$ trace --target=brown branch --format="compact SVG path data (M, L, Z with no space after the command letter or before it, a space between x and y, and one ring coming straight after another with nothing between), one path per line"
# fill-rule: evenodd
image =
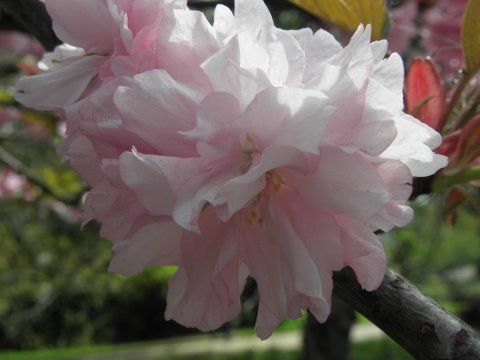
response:
M61 43L53 31L50 18L43 3L37 0L0 0L0 8L4 10L10 17L9 21L15 24L14 30L21 30L37 38L48 51L52 50L57 45Z
M0 163L10 168L19 174L24 176L30 183L36 186L41 189L44 193L49 195L55 199L67 205L74 206L78 206L83 196L83 191L71 197L66 198L58 194L48 186L38 177L31 173L25 165L19 160L2 147L0 145Z
M434 360L475 360L480 359L480 336L475 330L461 320L444 309L430 298L425 295L414 285L397 273L391 270L387 270L384 280L378 290L372 292L364 291L358 283L352 270L348 268L334 274L335 287L333 292L379 327L390 337L417 359Z

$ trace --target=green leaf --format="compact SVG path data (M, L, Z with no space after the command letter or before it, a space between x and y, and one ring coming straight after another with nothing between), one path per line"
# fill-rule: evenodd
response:
M62 172L57 170L52 167L47 166L42 169L42 178L46 186L47 186L56 194L63 196L70 196L73 194L79 193L82 189L83 184L76 175L76 174L70 171Z
M480 180L480 166L475 166L463 170L459 172L452 175L439 174L435 179L433 186L433 191L437 192L441 190L448 189L456 185L467 183L471 181L476 181Z
M2 104L9 105L14 103L14 100L11 94L11 93L4 89L1 89L0 87L0 104Z
M475 72L480 66L480 20L479 16L480 12L480 0L469 0L469 1L465 10L462 28L462 43L463 49L467 70L469 72Z
M346 30L355 31L359 24L371 24L372 28L372 35L373 39L380 39L384 35L385 29L388 29L388 17L384 0L289 0L289 1L320 18L331 22Z

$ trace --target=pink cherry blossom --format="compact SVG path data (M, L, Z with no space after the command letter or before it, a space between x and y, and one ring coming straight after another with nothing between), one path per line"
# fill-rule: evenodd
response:
M427 11L425 18L425 28L423 31L423 44L429 53L438 63L442 65L442 74L446 77L455 76L464 65L461 42L461 36L462 16L468 1L466 0L439 0L431 9Z
M68 124L67 138L59 150L70 159L71 165L92 187L86 198L84 220L98 219L102 224L101 235L112 241L115 254L109 270L126 275L138 274L148 266L175 265L179 269L170 281L166 318L206 331L216 329L240 313L240 298L247 276L254 277L259 289L259 308L256 325L258 337L266 339L283 319L301 316L301 310L308 309L322 322L330 313L333 272L350 265L364 289L375 290L382 281L386 266L385 252L374 232L408 224L414 214L407 204L413 176L429 176L446 165L446 158L431 151L441 144L441 135L403 111L403 62L396 53L385 59L386 41L370 42L371 27L360 26L346 47L342 47L327 31L287 31L276 28L265 4L260 0L236 0L234 14L226 7L218 5L212 27L201 13L179 8L171 12L170 22L160 22L147 52L131 51L120 60L120 72L111 60L107 71L101 70L98 85L67 103L62 100ZM140 16L134 27L136 34L151 30L151 22ZM54 99L63 88L55 87L50 95ZM67 10L58 6L58 19ZM123 71L132 60L133 71ZM91 48L103 44L92 39ZM172 2L156 0L164 5Z
M0 126L9 121L17 121L21 119L22 115L21 111L17 108L13 106L7 106L3 107L0 107Z
M36 76L20 79L17 85L16 99L28 106L43 109L61 109L73 104L98 87L103 82L125 73L137 73L144 67L151 68L156 65L147 57L158 50L152 46L157 36L158 25L163 23L164 27L171 26L173 11L178 8L185 8L187 0L98 0L94 1L74 0L45 0L46 7L52 18L54 31L65 44L58 46L53 53L47 53L41 65L46 72Z
M197 153L193 156L179 156L177 148L172 155L166 150L157 154L136 151L123 153L119 161L120 173L124 183L133 190L148 213L166 219L142 229L118 246L110 270L128 274L135 273L146 266L179 260L180 269L170 283L167 316L185 325L211 331L236 316L241 309L238 301L246 275L254 276L259 288L260 302L256 328L260 338L267 338L284 317L298 317L301 309L308 308L321 322L328 317L332 285L331 272L348 265L354 269L361 284L368 290L374 290L381 282L385 268L385 254L373 231L406 225L412 218L411 209L405 205L410 193L411 175L425 176L445 165L445 159L432 153L431 149L440 144L440 137L432 130L402 112L403 65L398 55L382 61L387 45L383 42L369 44L370 30L360 29L345 50L328 34L321 31L314 35L307 31L293 35L273 27L271 17L260 1L238 1L236 18L224 7L217 8L215 26L225 46L201 65L209 77L213 90L198 103L195 129L183 132L186 141L195 141ZM146 89L159 73L151 72L135 77L136 87ZM144 249L163 232L166 246ZM131 128L146 141L152 142L153 134ZM129 90L122 102L141 97ZM120 89L116 96L119 101L126 90ZM161 184L166 191L159 193L154 189ZM198 102L192 94L190 102ZM224 28L233 33L221 33ZM156 106L163 102L160 96Z
M0 171L0 199L7 199L19 196L25 192L27 183L26 180L23 176L19 175L10 168L5 168Z
M388 37L389 50L402 53L408 48L413 37L417 35L417 30L415 24L415 20L418 13L418 4L414 1L408 1L401 5L389 11L391 26Z
M4 31L0 33L0 54L3 56L16 58L31 54L32 54L38 57L42 56L44 52L42 45L35 39L27 35L18 32L12 31Z

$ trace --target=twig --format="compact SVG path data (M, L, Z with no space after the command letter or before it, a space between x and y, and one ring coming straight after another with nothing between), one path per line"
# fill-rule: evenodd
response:
M417 359L430 359L467 360L480 359L480 336L475 330L461 320L444 309L434 301L425 295L414 285L397 273L388 269L380 287L376 291L370 292L363 290L358 283L352 270L348 268L334 274L335 287L333 292L380 328L390 337Z
M37 0L0 0L0 7L12 17L17 25L15 30L23 30L27 33L37 38L48 51L52 50L57 45L61 43L53 31L50 18L43 3Z
M83 195L83 191L76 195L72 197L67 198L63 197L58 194L45 184L44 185L43 181L29 171L25 165L15 157L2 147L0 145L0 162L14 170L17 173L24 176L29 182L35 185L41 189L45 193L51 196L57 200L67 205L75 206L79 204Z
M474 90L468 95L467 104L465 108L460 112L455 120L451 122L450 128L454 130L459 129L463 126L475 115L476 115L477 109L480 104L480 86Z
M476 72L468 72L464 73L462 78L449 102L441 122L440 129L444 128L453 112L457 104L461 99L463 92L468 85L471 79L475 76Z

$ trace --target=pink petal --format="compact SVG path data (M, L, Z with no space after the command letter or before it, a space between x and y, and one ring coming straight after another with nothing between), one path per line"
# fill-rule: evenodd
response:
M343 245L344 253L345 266L350 266L355 272L359 283L368 291L372 291L378 288L382 281L386 270L386 257L382 245L375 234L364 225L358 221L344 216L336 216L336 220L341 227L340 235L340 239Z
M87 138L79 133L71 136L62 143L63 155L70 157L70 164L74 170L76 170L82 177L88 183L92 186L104 184L105 180L100 170L100 162L93 148L91 141Z
M201 101L202 95L197 90L175 81L164 70L154 70L135 76L135 83L128 87L119 87L114 97L114 101L122 117L125 128L149 143L163 154L172 154L185 155L194 153L193 144L178 132L193 129L195 122L197 104Z
M42 109L54 109L66 107L76 102L84 93L98 72L99 66L105 61L104 57L98 56L86 56L78 58L73 58L66 60L58 67L44 73L33 76L21 78L16 84L17 90L14 98L26 106Z
M82 48L88 51L95 51L100 55L113 49L115 38L119 35L122 22L122 18L115 8L111 0L98 0L94 1L76 0L45 0L46 7L53 21L53 28L58 37L66 43Z
M232 30L234 25L235 19L232 12L228 7L223 5L224 4L220 4L215 7L214 18L214 22L213 26L215 30L225 36Z
M262 147L268 145L291 146L305 152L318 153L319 147L322 142L322 137L328 125L333 111L328 105L327 97L320 91L290 88L277 89L272 88L263 91L256 96L250 104L243 115L239 118L237 126L247 133L253 134L256 145ZM266 117L270 121L264 121Z
M403 101L403 94L404 72L403 62L401 58L398 54L394 53L388 58L379 62L374 68L374 74L369 79L366 95L367 106L363 116L372 120L382 120L389 117L395 116L401 112L404 106Z
M202 141L215 142L215 138L219 136L218 143L225 139L222 136L225 131L226 137L229 138L229 133L234 122L240 115L240 105L237 100L236 97L230 94L221 92L214 92L210 94L199 104L197 114L197 125L195 129L185 132L185 135Z
M436 148L441 144L442 138L438 133L426 125L411 116L405 114L401 114L394 119L396 125L398 134L393 142L379 157L386 159L400 160L409 168L413 176L418 177L427 176L433 174L440 169L446 166L448 162L447 158L433 153L432 149Z
M91 94L78 106L70 107L67 111L67 116L70 127L75 123L83 134L91 139L95 152L101 157L117 158L125 151L129 151L134 147L138 150L144 152L155 152L155 147L142 139L136 134L126 130L123 122L119 115L117 108L114 102L114 95L119 86L130 86L134 83L131 78L121 77L110 81Z
M188 327L196 327L204 331L214 330L237 316L241 309L240 298L246 277L246 272L242 271L237 257L236 241L231 230L231 224L222 223L213 217L213 212L207 212L201 225L203 235L185 234L182 240L182 249L183 265L170 281L167 302L167 308L165 316L167 320L172 319Z
M236 30L237 32L246 31L250 31L255 34L258 30L258 29L264 26L273 25L273 20L269 10L265 4L262 0L237 0L235 3L235 8Z
M127 186L134 191L142 204L148 209L151 214L160 215L171 215L174 207L174 195L170 189L168 181L163 173L155 166L141 156L136 153L126 152L120 158L120 170L122 179Z
M188 230L195 232L199 232L198 219L206 204L219 205L226 201L218 197L220 190L220 185L237 173L239 167L228 163L228 159L213 160L198 158L180 158L152 155L137 155L138 159L128 154L122 158L122 174L125 180L132 188L147 208L154 213L158 214L169 213L178 224ZM145 183L136 179L134 175L136 170L156 176L157 181L149 180ZM168 189L166 194L156 191L155 195L145 190L154 188L156 184L164 184L163 189ZM169 208L174 200L173 207Z
M375 167L358 154L349 154L333 148L322 148L318 163L317 171L314 175L300 176L292 172L285 174L288 184L297 190L307 204L317 209L331 214L344 213L361 220L366 220L381 209L390 199L390 195L387 190Z
M243 239L244 251L243 259L246 265L257 284L259 293L259 304L257 317L255 327L257 335L260 339L267 339L278 325L284 319L288 316L287 299L284 286L284 281L282 275L282 264L278 248L272 244L268 237L265 227L250 226L246 226L241 229L242 231L241 235Z
M266 182L266 173L271 170L278 168L288 167L304 173L309 170L309 166L308 161L304 154L299 151L295 148L290 146L273 146L266 149L263 153L257 164L253 166L243 175L235 177L228 181L222 186L220 196L227 202L228 211L227 218L231 217L234 213L243 208L256 196L265 188Z
M307 82L322 72L322 67L326 61L341 51L342 47L338 41L329 33L323 30L318 30L314 35L311 41L308 42L306 48L306 60L307 62L305 66L304 82Z
M260 64L265 62L265 54L254 52L254 58L250 58L253 54L240 46L239 38L236 34L227 46L219 51L202 64L203 69L209 78L215 91L231 93L236 96L243 110L259 91L269 86L270 83L264 71L260 69L256 68L249 70L244 69L240 65L241 58L249 58L249 62Z
M315 263L305 245L296 232L290 223L290 218L283 212L279 206L271 205L269 211L270 218L267 221L269 234L274 243L277 245L281 253L282 261L289 269L293 276L293 282L296 290L301 293L307 296L319 298L323 298L322 290L322 283Z
M177 225L172 222L162 222L160 223L152 223L147 225L138 231L132 236L124 241L116 244L114 248L115 254L110 263L109 267L109 271L125 275L135 275L141 273L146 267L154 265L178 265L180 262L180 254L182 229Z

